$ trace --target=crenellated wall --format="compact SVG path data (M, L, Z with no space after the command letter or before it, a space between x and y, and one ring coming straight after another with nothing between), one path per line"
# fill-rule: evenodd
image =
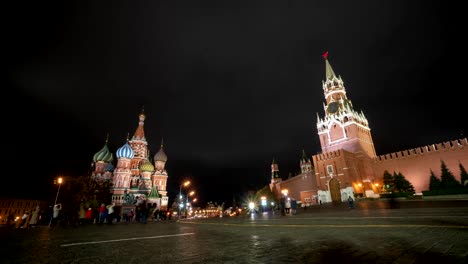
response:
M465 139L461 139L435 144L429 145L415 148L386 154L375 157L374 160L379 161L383 161L392 159L396 159L409 157L418 158L418 155L430 154L434 152L437 152L451 150L463 149L468 147L468 143L467 138L463 138Z
M342 155L342 150L340 149L338 150L332 151L321 154L314 155L313 158L314 160L318 161L322 161L339 157Z
M436 176L440 178L441 168L441 161L444 161L447 167L452 173L456 179L460 181L460 171L459 166L460 162L466 169L468 166L468 142L466 138L456 140L435 144L425 146L378 156L373 159L373 169L377 178L382 178L385 170L391 173L395 172L399 172L403 174L407 180L411 182L414 187L416 192L419 193L429 188L430 170L432 170Z

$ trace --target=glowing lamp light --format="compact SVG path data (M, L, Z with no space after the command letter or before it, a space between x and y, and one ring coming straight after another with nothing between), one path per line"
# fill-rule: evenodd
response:
M254 202L249 202L248 205L249 209L252 210L256 207L255 206Z

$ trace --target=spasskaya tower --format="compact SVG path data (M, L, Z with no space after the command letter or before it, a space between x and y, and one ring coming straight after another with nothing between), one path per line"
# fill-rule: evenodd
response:
M351 100L347 99L344 83L340 76L336 76L328 60L328 51L323 56L325 60L326 68L326 80L322 83L325 99L324 110L326 115L321 119L317 112L317 127L321 145L322 151L324 153L342 149L353 153L357 153L361 152L371 158L376 156L375 150L368 122L362 111L358 112L354 110Z

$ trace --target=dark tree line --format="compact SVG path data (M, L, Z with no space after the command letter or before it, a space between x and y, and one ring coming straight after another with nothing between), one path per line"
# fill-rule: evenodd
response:
M468 188L468 175L463 165L459 162L460 173L460 177L461 181L460 182L456 179L451 171L447 167L444 161L441 161L441 169L440 180L431 169L430 174L429 191L454 190L460 190Z
M62 203L63 210L66 211L76 212L81 204L85 206L85 207L98 208L101 203L110 204L112 196L112 182L109 180L99 180L89 176L83 176L73 177L65 177L62 186L61 186L59 202Z
M413 185L409 182L401 172L393 172L393 174L389 173L386 169L386 171L384 171L383 180L383 186L384 192L395 193L401 193L414 194L415 192Z

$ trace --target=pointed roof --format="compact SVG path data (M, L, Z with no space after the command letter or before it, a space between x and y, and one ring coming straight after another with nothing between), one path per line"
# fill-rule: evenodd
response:
M329 78L330 80L334 77L336 77L336 76L328 60L328 52L325 52L323 55L324 60L325 58L326 70L326 77L327 81Z
M148 198L160 198L160 197L157 186L153 186L153 187L149 195L148 194Z
M309 160L306 154L304 148L302 151L302 160L304 161L308 161Z
M144 109L142 109L142 111L139 116L139 124L134 134L132 139L136 139L145 140L144 125L145 118Z
M275 158L273 158L272 163L273 164L277 164Z

